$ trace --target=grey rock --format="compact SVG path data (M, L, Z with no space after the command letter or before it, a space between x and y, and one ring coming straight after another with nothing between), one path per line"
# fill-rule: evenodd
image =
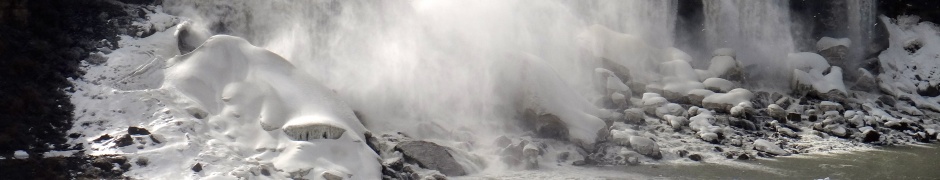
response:
M466 170L459 164L457 162L447 148L431 142L421 141L404 141L395 146L395 150L402 152L403 156L407 162L412 162L418 164L420 167L435 170L449 176L461 176L467 174Z

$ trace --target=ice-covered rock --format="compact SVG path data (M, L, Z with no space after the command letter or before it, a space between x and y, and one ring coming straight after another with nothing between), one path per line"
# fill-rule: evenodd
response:
M665 117L666 115L679 116L685 116L686 111L681 105L674 103L669 103L667 104L657 108L656 111L656 117L658 117L662 119L666 119Z
M710 90L702 89L696 89L689 91L687 97L689 101L690 104L697 106L703 106L703 100L707 97L713 94L714 94L714 92Z
M844 111L844 107L840 104L835 102L827 101L822 101L817 105L819 110L824 112L835 111L840 111L838 112Z
M732 82L724 79L718 78L708 78L703 82L705 89L710 90L717 93L725 93L735 88L735 84Z
M467 174L466 170L456 161L448 148L431 142L423 141L404 141L395 146L395 150L400 151L405 159L406 161L413 162L424 168L435 170L449 176L461 176Z
M624 117L624 122L630 124L639 124L644 121L645 117L644 111L642 109L636 108L630 108L632 109L627 109L623 111Z
M742 64L733 57L731 56L714 56L711 60L708 68L708 72L715 77L724 79L732 81L742 81L744 77L744 72Z
M739 88L731 90L727 93L716 93L704 98L702 102L703 106L707 109L719 111L724 112L730 112L733 107L743 102L750 102L751 99L754 98L754 94L750 91L746 89Z
M814 94L827 100L838 99L838 97L829 97L834 95L826 94L834 91L840 95L844 97L847 92L842 79L842 71L840 67L836 66L833 66L828 69L828 74L824 74L825 69L812 69L808 72L802 70L796 69L793 70L793 75L791 81L791 89L798 94Z
M534 169L538 167L538 157L541 153L539 152L541 151L539 147L534 143L527 143L523 148L523 156L525 163L527 169Z
M787 112L783 108L776 104L769 104L767 108L767 113L773 118L774 118L778 120L786 120Z
M651 116L655 116L656 114L656 109L668 103L668 100L658 94L654 93L644 93L641 101L645 112Z
M764 139L758 139L753 142L753 145L756 150L764 152L775 155L789 155L789 152L788 152L784 150L779 146L772 142L768 141Z
M661 63L660 71L664 76L662 81L663 85L663 97L672 102L688 102L687 96L689 92L694 89L700 89L704 88L703 84L699 81L699 78L691 66L687 61L677 60Z
M664 121L665 119L673 129L680 129L689 123L688 119L684 117L678 116L669 115L665 115L664 117Z
M630 146L633 150L641 154L654 159L661 159L662 155L658 145L651 139L646 137L636 136L632 136L629 138Z

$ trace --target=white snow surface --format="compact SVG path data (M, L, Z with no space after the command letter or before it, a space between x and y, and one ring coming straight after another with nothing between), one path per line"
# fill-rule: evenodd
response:
M122 47L107 55L108 63L98 66L83 64L87 72L83 79L73 80L76 90L72 95L72 102L76 104L76 125L70 132L86 135L71 142L85 144L91 155L117 154L125 156L131 161L148 159L148 166L133 166L125 175L135 178L175 179L238 178L261 179L284 179L292 176L319 179L322 172L330 171L354 179L377 179L381 174L376 154L366 145L362 137L365 129L350 109L335 97L332 92L276 54L254 46L242 39L230 36L215 36L191 53L179 56L174 35L175 26L145 38L122 37ZM337 139L291 140L280 127L287 124L324 123L347 130ZM158 143L140 137L132 146L116 147L113 141L91 142L103 134L121 137L129 126L147 128ZM202 165L203 171L193 172L190 168L197 163ZM260 175L262 169L270 172L270 176Z

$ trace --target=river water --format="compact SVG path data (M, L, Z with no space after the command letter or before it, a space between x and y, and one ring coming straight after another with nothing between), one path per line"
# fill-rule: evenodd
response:
M940 179L940 144L919 145L890 147L881 147L863 151L817 154L809 154L745 161L722 160L688 163L667 163L656 165L605 167L546 167L540 170L490 173L483 173L465 178L470 179L621 179L826 179Z

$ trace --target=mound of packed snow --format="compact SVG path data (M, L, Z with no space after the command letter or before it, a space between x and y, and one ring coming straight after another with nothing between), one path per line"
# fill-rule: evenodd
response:
M801 52L799 53L789 53L786 61L789 69L796 69L804 71L809 71L813 69L818 69L822 70L831 66L826 59L820 55L815 53L807 52Z
M878 74L879 88L886 93L899 97L905 96L910 97L917 107L940 111L940 78L940 36L938 36L938 27L934 23L926 22L919 22L919 18L915 16L901 16L895 20L880 16L889 33L889 47L878 56L879 64L883 72Z
M214 129L215 139L243 155L268 155L275 168L291 173L306 172L298 175L310 178L327 171L338 172L364 178L379 177L377 155L365 144L363 134L367 131L348 107L334 96L333 92L276 54L250 44L245 40L237 37L220 35L211 37L201 46L190 53L169 60L163 89L178 91L184 96L180 101L190 105L187 109L191 111L203 111L207 113L206 124ZM258 149L286 149L282 151L265 152Z

